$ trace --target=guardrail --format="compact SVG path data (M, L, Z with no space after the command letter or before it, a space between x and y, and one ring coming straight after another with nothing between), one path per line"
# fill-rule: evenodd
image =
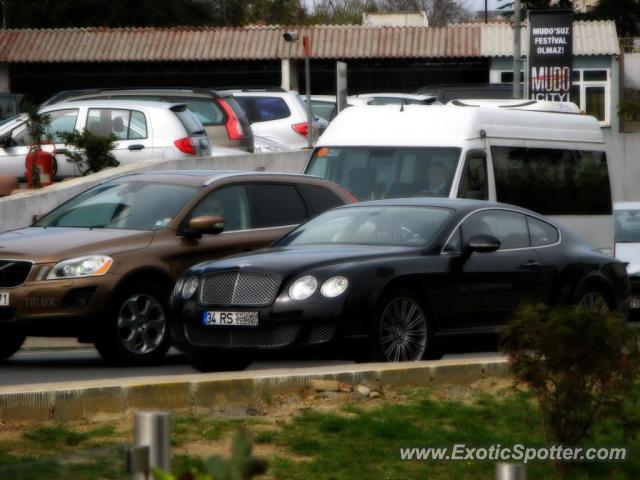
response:
M119 167L107 169L91 175L57 183L39 190L29 190L0 198L0 232L31 226L33 215L42 215L74 196L91 187L115 177L127 174L150 171L207 169L218 170L260 170L297 173L302 172L310 151L298 151L197 158L148 161L143 161Z

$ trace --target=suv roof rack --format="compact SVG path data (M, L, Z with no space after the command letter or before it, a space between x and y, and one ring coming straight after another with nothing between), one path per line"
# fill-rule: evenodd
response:
M214 91L228 91L230 90L246 92L282 92L287 92L288 90L278 86L222 86L220 87L212 87L211 89Z
M197 87L185 87L176 86L172 87L162 86L143 87L137 86L135 87L114 87L68 90L66 90L59 92L51 97L41 104L42 107L61 102L77 96L82 96L102 93L126 91L177 91L190 92L212 96L217 96L216 92L207 88Z

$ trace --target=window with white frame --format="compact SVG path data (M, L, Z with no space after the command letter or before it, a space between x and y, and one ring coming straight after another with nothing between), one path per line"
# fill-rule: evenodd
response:
M611 121L610 115L611 101L611 82L609 69L574 69L573 73L571 95L571 101L577 104L582 111L597 118L602 126L609 126Z
M599 120L601 126L609 126L611 121L611 81L609 69L587 68L573 69L572 78L571 101L577 105L584 112L595 117ZM513 83L513 70L492 70L490 75L491 83ZM521 71L521 79L523 79L523 74Z

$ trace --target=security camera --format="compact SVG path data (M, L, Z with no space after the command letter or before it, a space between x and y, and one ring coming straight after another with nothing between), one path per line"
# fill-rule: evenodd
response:
M297 41L299 38L299 34L296 32L285 32L283 35L284 40L288 42Z

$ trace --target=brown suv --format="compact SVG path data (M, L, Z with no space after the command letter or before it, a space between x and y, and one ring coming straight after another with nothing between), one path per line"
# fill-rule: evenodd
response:
M104 359L115 361L137 362L154 360L164 355L169 346L169 296L175 282L186 268L203 261L264 247L303 221L329 208L355 201L348 192L335 184L311 176L253 172L206 171L172 171L123 176L92 188L54 209L31 227L0 234L0 360L8 358L20 348L26 336L70 336L94 343Z

